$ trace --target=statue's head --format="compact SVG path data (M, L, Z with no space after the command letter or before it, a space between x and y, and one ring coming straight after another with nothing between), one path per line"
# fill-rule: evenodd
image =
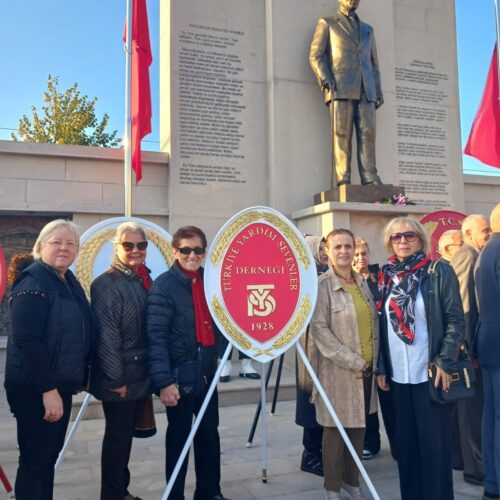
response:
M349 14L353 12L358 8L360 1L361 0L339 0L339 4L341 11L345 13L345 14Z

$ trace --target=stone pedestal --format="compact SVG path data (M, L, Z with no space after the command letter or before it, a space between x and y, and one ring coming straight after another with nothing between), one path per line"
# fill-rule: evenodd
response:
M349 184L347 185L342 185L334 189L319 193L314 196L314 203L315 205L327 202L356 202L373 203L385 199L391 199L393 195L397 196L401 194L405 195L405 187L388 185L379 186L365 185L355 185Z
M388 255L382 245L383 227L392 219L399 216L411 216L419 220L429 212L428 207L416 205L403 206L399 205L385 205L354 202L327 202L292 213L292 218L303 234L310 234L326 236L331 230L342 228L350 229L354 234L367 240L370 246L371 262L384 263L387 259Z

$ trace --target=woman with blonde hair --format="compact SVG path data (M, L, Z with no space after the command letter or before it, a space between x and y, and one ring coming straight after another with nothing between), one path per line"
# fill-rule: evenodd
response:
M451 267L440 262L434 263L428 258L429 240L423 225L411 217L399 217L389 221L384 230L384 243L391 256L382 270L379 307L381 314L381 352L377 381L382 390L389 391L388 378L395 408L396 420L395 443L400 479L401 496L403 500L453 500L453 491L450 430L451 426L450 406L438 404L431 400L429 376L429 369L434 368L436 373L434 387L448 392L454 365L457 360L464 333L464 317L457 279Z
M33 249L34 262L17 276L11 294L11 333L8 340L5 376L5 385L8 402L17 422L17 436L20 454L14 494L18 500L52 500L55 463L62 448L71 412L72 395L86 385L87 370L91 346L91 319L89 306L84 291L69 268L73 263L79 250L79 237L76 226L72 222L60 219L48 223L39 234Z

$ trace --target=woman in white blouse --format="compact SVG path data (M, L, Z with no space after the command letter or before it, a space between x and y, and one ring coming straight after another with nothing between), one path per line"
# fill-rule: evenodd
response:
M449 405L441 405L431 401L430 394L428 368L433 364L436 368L435 386L447 391L451 381L451 374L463 339L464 319L457 278L450 266L439 262L429 270L432 261L428 258L429 242L425 229L418 221L409 217L399 217L389 222L384 231L384 244L391 254L388 264L383 267L380 286L381 338L377 383L382 390L388 390L387 377L391 380L390 389L393 395L396 417L395 444L399 470L401 495L403 500L453 500L453 493Z

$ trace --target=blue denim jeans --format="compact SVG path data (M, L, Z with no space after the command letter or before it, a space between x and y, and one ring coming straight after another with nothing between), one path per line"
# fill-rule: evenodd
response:
M500 385L500 366L482 366L484 398L483 427L482 439L483 453L483 461L485 472L484 487L487 492L499 494L500 490Z

